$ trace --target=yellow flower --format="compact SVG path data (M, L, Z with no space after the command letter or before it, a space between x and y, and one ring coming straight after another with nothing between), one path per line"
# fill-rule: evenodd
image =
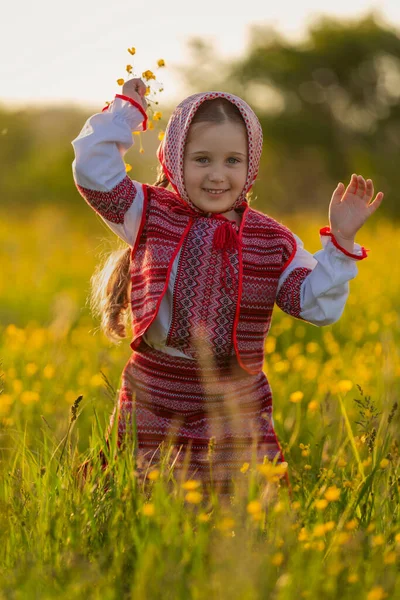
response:
M348 583L356 583L358 580L359 579L357 574L355 573L350 573L347 579Z
M227 531L231 529L235 526L235 522L233 518L229 517L225 517L219 522L217 526L219 530L223 531Z
M341 393L345 393L349 391L353 388L353 384L352 381L348 380L342 380L338 382L338 389Z
M397 533L395 537L395 542L398 544L400 544L400 533Z
M130 164L126 163L125 164L125 168L126 172L128 172L132 170L132 166Z
M153 79L155 80L156 78L154 74L151 70L147 70L142 73L142 77L147 81Z
M21 393L21 400L23 404L28 405L35 403L39 401L39 395L37 392L28 390Z
M273 555L271 559L271 563L275 566L279 566L283 563L284 559L284 555L282 552L278 552Z
M162 113L160 111L156 111L153 116L153 121L157 121L161 119L162 117Z
M210 520L211 516L211 514L209 513L203 513L203 512L199 514L198 517L197 517L200 522L208 522Z
M246 473L248 471L249 467L250 466L248 462L245 462L242 466L240 470L241 473Z
M337 462L337 466L340 468L343 468L347 466L347 461L345 459L341 458L339 458Z
M132 48L128 48L128 52L132 55L135 55L136 51L135 47L130 47Z
M294 501L292 504L292 509L296 511L300 509L301 507L301 503L298 501Z
M154 481L158 479L160 474L160 471L157 469L153 469L148 473L147 478L152 481Z
M386 458L385 458L380 461L380 468L385 469L386 469L389 464L390 461Z
M296 391L291 394L289 398L292 403L300 403L304 396L303 392L299 391Z
M372 545L373 547L380 546L385 544L385 538L382 534L378 534L372 537Z
M397 556L396 552L392 551L389 551L384 554L384 563L387 564L395 564L396 562Z
M48 364L44 367L43 372L43 374L44 378L49 379L50 379L54 376L55 370L54 366L50 364Z
M22 392L23 386L22 381L18 379L14 379L12 383L13 391L17 394L18 394Z
M147 503L143 505L142 510L143 515L148 516L153 516L155 513L155 509L154 504L151 503Z
M313 535L317 537L321 537L325 535L325 524L318 524L314 527L313 534Z
M192 491L197 489L200 487L201 483L200 481L196 480L188 480L182 484L181 487L186 490L188 491Z
M98 373L94 375L93 375L90 380L90 385L93 387L100 387L104 385L104 381L102 375Z
M34 375L37 372L38 368L36 364L32 362L26 365L26 372L28 376Z
M324 495L324 496L328 502L333 502L338 500L340 496L341 492L340 489L335 486L331 486L329 487L328 487Z
M191 504L198 504L202 501L203 497L203 496L200 492L196 491L190 491L186 494L185 498L186 502L187 502Z
M320 499L315 500L314 505L317 510L324 510L328 505L328 501L324 498Z
M310 412L316 412L319 408L319 402L315 400L313 400L308 403L308 407L307 407Z
M122 86L125 82L123 78L119 78L118 80L117 78L117 84L120 86Z
M375 530L376 526L377 525L373 522L371 522L368 526L366 530L368 534L369 533L370 533Z
M257 465L257 470L270 482L275 482L279 481L287 471L288 463L286 462L279 463L275 465L270 462L267 462L264 464Z
M260 502L255 500L248 503L247 507L247 511L248 513L253 515L253 514L261 512L262 508L261 504Z
M151 93L151 90L150 86L146 86L146 90L144 95L147 96Z
M165 67L165 63L164 59L159 59L157 62L158 67Z
M345 528L349 531L355 530L358 525L358 523L357 519L352 519L345 524Z
M308 539L308 535L306 529L303 527L300 531L298 535L298 541L306 541Z
M158 138L161 142L164 139L165 135L164 131L160 131L158 135Z
M126 67L126 71L130 74L132 73L132 69L133 69L132 65L128 64Z
M154 130L154 123L151 121L149 121L147 127L148 130Z
M367 596L367 600L385 600L383 599L387 597L387 594L381 586L374 586L370 591Z

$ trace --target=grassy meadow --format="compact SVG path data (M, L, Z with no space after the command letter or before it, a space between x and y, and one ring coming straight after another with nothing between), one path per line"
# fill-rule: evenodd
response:
M83 202L82 209L73 214L61 207L40 206L29 214L15 212L0 219L1 300L0 307L0 599L45 598L220 600L366 599L400 598L400 554L399 381L400 238L397 226L376 214L356 239L370 249L369 258L359 263L359 275L350 284L351 294L340 322L322 329L292 318L276 309L266 348L265 365L274 394L274 421L288 465L291 493L283 486L275 465L244 464L237 476L236 491L229 504L221 504L215 496L206 501L198 482L189 479L183 486L174 482L167 460L148 471L145 485L135 475L134 454L122 451L116 460L112 439L108 471L103 472L97 457L118 390L120 373L130 354L129 339L116 346L100 333L86 303L90 278L101 253L116 246L117 239ZM328 223L306 216L281 219L301 238L311 253L320 249L318 229ZM93 457L93 471L86 485L79 485L75 476L77 466L87 457Z

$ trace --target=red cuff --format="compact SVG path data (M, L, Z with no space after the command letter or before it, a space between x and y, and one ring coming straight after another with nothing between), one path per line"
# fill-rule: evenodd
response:
M320 235L325 236L330 236L331 240L335 247L345 254L347 256L357 260L361 260L366 258L369 250L361 247L362 254L360 255L354 254L349 252L341 246L337 241L335 237L331 232L329 225L320 229Z
M119 94L116 94L115 98L118 98L129 102L140 111L144 118L143 119L142 125L143 127L143 131L147 131L147 127L148 117L142 106L137 102L131 98L127 96ZM107 106L102 109L102 113L108 110L109 106L108 104Z

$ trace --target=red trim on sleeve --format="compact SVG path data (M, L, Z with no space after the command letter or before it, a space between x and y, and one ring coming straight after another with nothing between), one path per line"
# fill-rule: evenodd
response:
M297 250L297 242L293 235L294 243L294 248L289 258L283 266L282 270L282 274L293 260L296 254Z
M331 240L335 247L348 256L354 259L359 260L365 259L369 250L363 247L361 247L362 254L360 255L354 254L349 252L341 246L337 241L335 237L331 232L329 225L320 229L320 235L327 236L331 237Z
M137 102L131 98L127 96L120 94L116 94L115 97L129 102L140 111L143 117L143 123L142 121L143 131L147 131L147 127L148 117L143 107ZM102 113L109 109L109 105L108 105L102 109Z

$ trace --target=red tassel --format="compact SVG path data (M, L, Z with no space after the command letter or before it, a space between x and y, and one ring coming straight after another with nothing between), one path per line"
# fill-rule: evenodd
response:
M239 249L240 241L237 233L233 226L230 222L225 222L218 227L214 235L213 241L213 245L214 249L218 250L222 250Z

